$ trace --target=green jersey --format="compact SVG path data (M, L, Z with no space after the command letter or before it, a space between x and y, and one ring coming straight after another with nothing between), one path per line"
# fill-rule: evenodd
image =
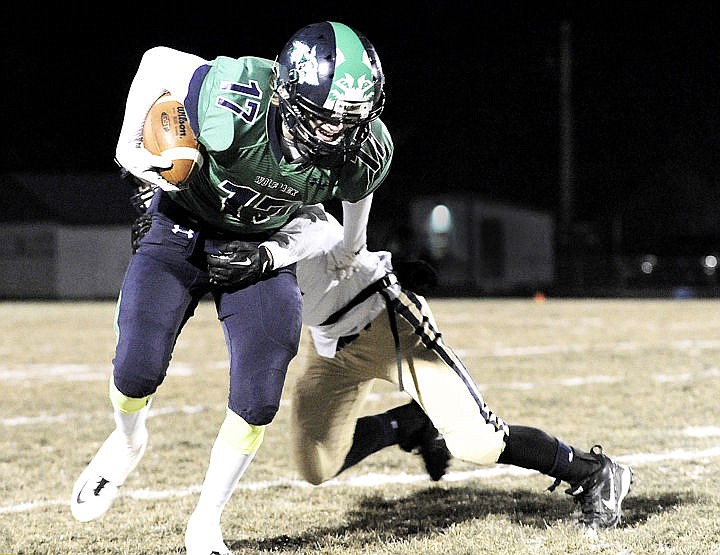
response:
M190 87L185 103L191 125L206 153L204 165L185 190L170 193L174 201L212 226L230 232L249 233L277 229L286 223L301 205L324 202L334 198L354 202L364 198L376 189L387 176L394 149L391 138L384 124L378 119L371 122L369 136L360 149L340 166L331 168L286 161L282 154L279 132L279 112L271 100L273 93L271 86L273 61L255 57L219 57L200 70Z

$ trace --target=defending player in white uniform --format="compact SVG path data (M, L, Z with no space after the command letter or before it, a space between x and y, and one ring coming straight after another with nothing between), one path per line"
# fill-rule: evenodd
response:
M590 528L613 528L620 522L622 501L629 491L633 476L632 470L604 455L600 446L594 446L588 454L536 428L508 424L488 408L470 374L453 350L445 344L427 300L398 284L392 269L390 253L361 251L347 273L340 277L328 270L328 254L343 235L342 226L329 214L326 219L318 219L304 230L299 241L286 244L300 257L296 273L303 296L303 320L312 334L315 352L309 353L292 397L292 423L294 455L303 478L316 485L327 480L378 449L408 439L402 428L422 426L420 418L412 416L412 407L417 403L441 433L453 457L482 465L501 463L533 469L555 478L551 491L563 480L569 484L567 491L581 507L580 525ZM380 415L360 418L373 378L393 382L411 396L415 402Z

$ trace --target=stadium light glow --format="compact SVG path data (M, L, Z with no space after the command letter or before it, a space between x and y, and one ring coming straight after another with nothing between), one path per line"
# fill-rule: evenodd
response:
M452 219L452 215L449 209L446 205L441 204L435 206L432 210L430 217L430 231L433 233L448 233L452 227L453 224Z
M701 260L701 264L703 268L703 273L708 276L714 275L717 269L718 263L718 258L714 255L710 254L705 256Z
M641 272L647 275L651 274L654 270L657 263L657 258L653 255L646 255L641 259L640 268Z
M453 225L453 219L449 208L443 204L438 204L433 207L429 215L427 222L429 249L434 259L439 260L443 258L448 254L450 241L450 235Z

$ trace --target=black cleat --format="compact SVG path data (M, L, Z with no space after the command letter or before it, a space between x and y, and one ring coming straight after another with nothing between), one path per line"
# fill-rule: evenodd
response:
M447 447L444 439L415 400L408 404L389 411L397 422L398 444L404 451L416 453L421 455L426 469L431 479L436 482L443 477L448 467L451 454Z
M594 529L603 529L614 528L620 523L622 514L621 507L622 502L628 493L633 481L633 471L629 466L616 463L604 454L601 446L595 445L590 449L590 454L602 463L600 468L590 475L583 481L570 487L565 492L573 497L575 502L580 504L582 514L579 519L579 525L585 528Z

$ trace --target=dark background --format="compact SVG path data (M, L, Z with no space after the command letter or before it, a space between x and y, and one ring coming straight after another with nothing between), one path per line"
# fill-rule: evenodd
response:
M70 175L88 172L114 172L114 148L123 113L125 95L142 53L151 46L166 45L207 57L254 55L273 58L294 31L312 21L339 19L363 32L377 48L387 77L387 106L383 115L397 146L392 174L376 195L374 218L392 217L413 195L434 192L466 194L548 211L557 216L570 241L591 249L633 251L649 248L686 248L716 241L720 235L717 221L720 58L717 2L672 3L640 2L412 2L404 9L391 2L335 2L198 4L141 11L128 6L43 11L11 8L3 41L5 135L1 161L2 173L25 172ZM563 182L560 177L560 25L568 21L571 31L572 178ZM50 194L63 195L60 186Z

